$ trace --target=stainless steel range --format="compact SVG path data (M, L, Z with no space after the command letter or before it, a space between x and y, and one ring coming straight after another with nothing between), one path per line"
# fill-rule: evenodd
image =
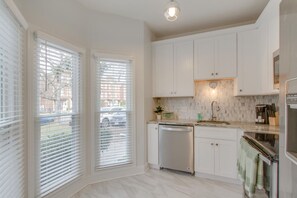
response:
M249 132L245 132L243 137L247 140L250 145L255 148L261 153L259 156L263 161L264 163L265 176L266 174L265 181L266 185L264 185L265 190L265 194L270 198L277 198L278 196L278 187L279 165L279 135L277 134L269 134L259 133Z

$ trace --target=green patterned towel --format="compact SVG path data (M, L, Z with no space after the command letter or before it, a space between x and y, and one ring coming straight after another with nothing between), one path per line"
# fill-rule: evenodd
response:
M237 163L238 171L240 178L244 183L244 187L249 197L253 197L255 193L256 188L261 189L263 188L263 172L263 162L259 157L260 152L254 148L248 143L246 139L242 138L241 137L240 144L240 148L241 146L239 157Z

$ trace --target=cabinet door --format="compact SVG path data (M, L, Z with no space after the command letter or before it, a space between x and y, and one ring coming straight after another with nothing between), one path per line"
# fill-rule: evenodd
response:
M237 179L237 170L236 166L237 158L237 145L235 141L220 140L216 140L215 145L215 175L225 177Z
M195 138L195 172L197 172L207 174L214 174L214 141L213 139L201 138Z
M238 33L238 74L236 84L237 82L235 93L235 95L256 95L261 94L262 90L262 78L263 58L265 58L268 56L263 55L262 31L259 29L254 29L256 30L251 30L243 32Z
M279 49L279 38L280 34L279 33L280 29L279 24L280 24L279 15L279 6L274 7L271 14L271 17L269 17L268 28L268 57L267 74L268 76L266 84L265 89L269 93L277 93L280 91L275 89L274 90L273 83L274 85L274 81L273 77L274 75L273 60L273 53Z
M155 96L158 97L165 97L172 96L173 94L173 63L174 57L173 59L174 53L173 44L169 43L171 44L166 44L158 45L154 46L154 69L155 89Z
M148 141L148 162L149 164L158 165L158 124L149 124L147 125Z
M216 38L216 43L215 50L216 48L215 59L215 78L235 78L237 75L237 37L235 32L234 34L230 34L222 36Z
M194 55L195 53L194 62L194 79L197 80L205 80L214 78L215 58L215 39L213 38L207 38L203 39L199 39L195 41L194 46Z
M181 42L175 43L174 50L174 96L194 96L194 87L193 66L193 41L183 41L185 42Z

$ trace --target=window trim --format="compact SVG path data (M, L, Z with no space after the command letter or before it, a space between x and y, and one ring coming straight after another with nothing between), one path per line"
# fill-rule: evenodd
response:
M70 186L76 182L81 182L81 179L85 177L86 171L86 143L86 118L85 120L86 112L86 99L85 95L86 91L85 75L86 73L85 69L86 65L86 49L74 45L67 41L37 30L29 28L27 36L27 65L28 63L27 72L27 106L27 111L28 119L27 117L28 128L27 126L28 133L28 137L27 141L28 147L28 169L27 167L29 177L27 178L28 184L28 197L36 197L38 181L38 177L39 173L37 169L39 166L39 156L36 155L39 153L39 146L38 148L40 137L37 132L38 129L35 125L35 120L36 112L35 110L37 102L36 93L37 82L34 81L35 75L34 71L36 71L37 66L35 63L34 51L36 44L36 35L43 39L74 51L78 52L81 56L80 61L80 85L81 101L80 112L81 120L80 118L81 131L80 135L81 143L81 165L82 175L78 178L53 191L46 195L46 197L51 196Z
M109 171L118 170L122 168L132 167L136 167L137 163L136 152L137 129L136 120L136 112L137 114L136 105L136 74L135 76L136 69L135 64L136 66L136 59L132 56L126 55L118 53L103 53L99 51L95 50L91 50L90 65L91 65L90 70L90 93L89 93L91 101L89 110L90 130L91 131L90 138L93 140L89 146L90 156L90 162L91 176L95 176L100 173L105 171ZM132 163L98 169L96 167L96 161L97 155L96 148L97 144L96 139L96 129L97 131L95 119L96 121L96 95L97 97L96 88L97 78L96 74L97 72L97 68L96 59L101 57L106 59L121 60L127 60L131 61L132 71L131 69L133 79L132 80L132 98L134 102L132 106L134 112L132 116L133 125L132 138Z
M13 0L4 0L4 1L12 12L13 14L21 25L22 25L25 30L27 30L29 26L28 25L27 21L26 20L23 16L21 12L20 12L18 8L15 4Z

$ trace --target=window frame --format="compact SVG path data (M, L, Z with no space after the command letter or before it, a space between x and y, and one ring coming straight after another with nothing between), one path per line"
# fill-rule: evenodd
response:
M121 54L105 53L95 50L91 50L91 54L90 81L91 81L90 86L90 95L91 101L89 110L91 134L90 133L90 138L93 140L90 145L90 161L91 175L96 177L96 175L106 171L110 171L128 168L135 167L137 166L136 157L136 140L137 136L136 113L137 113L136 108L136 83L135 85L136 79L135 73L136 69L135 64L136 62L133 56L125 55ZM131 156L132 163L128 164L114 166L98 169L96 167L97 151L96 153L97 145L97 139L96 141L97 133L96 119L97 109L96 98L98 93L96 88L97 84L97 68L96 59L99 58L117 60L127 60L131 62L131 70L132 84L131 84L133 105L131 103L132 112L132 116L131 118L133 123L132 126L133 129L131 135L132 145L131 143L132 149L132 158Z
M38 196L38 187L39 183L38 176L41 172L37 169L40 165L39 157L40 132L38 128L40 126L35 124L36 110L38 102L37 99L37 95L38 81L35 81L36 77L35 70L36 72L38 66L35 61L36 57L34 57L37 43L36 38L37 34L39 38L40 38L48 41L70 50L74 51L80 54L80 84L79 88L80 94L79 109L79 113L77 113L80 117L80 124L81 128L80 132L81 148L80 154L81 164L81 169L82 175L70 182L52 191L45 195L45 197L53 195L57 193L62 189L66 188L76 182L80 182L81 178L83 178L85 174L86 170L86 161L85 159L86 147L85 143L86 139L85 132L86 134L86 129L85 118L86 114L85 99L85 81L86 51L84 48L78 47L74 45L69 42L40 31L33 29L29 29L28 36L27 35L28 45L27 49L28 51L28 72L27 70L28 94L28 112L27 110L28 118L28 162L28 175L31 175L28 178L28 197L34 197Z

